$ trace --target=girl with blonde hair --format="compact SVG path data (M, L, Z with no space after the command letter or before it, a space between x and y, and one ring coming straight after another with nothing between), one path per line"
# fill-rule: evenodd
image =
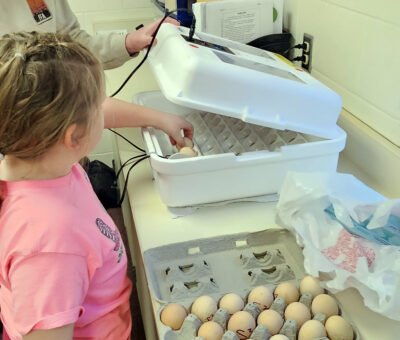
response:
M67 37L53 34L31 32L4 35L0 40L0 152L4 157L0 164L0 299L1 317L7 334L11 340L58 339L99 339L118 340L129 339L131 326L129 303L131 284L126 275L127 259L120 235L110 216L103 209L78 161L94 149L100 138L105 123L101 106L105 96L102 65L86 48Z

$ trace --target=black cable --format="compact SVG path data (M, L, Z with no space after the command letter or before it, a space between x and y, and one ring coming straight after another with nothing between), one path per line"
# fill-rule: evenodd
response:
M116 180L117 180L124 167L131 161L133 161L133 160L147 155L145 154L139 154L141 155L137 155L130 158L123 163L118 171L116 175Z
M290 50L295 49L304 49L306 48L306 44L304 43L302 44L298 44L293 46L286 50L282 53L284 55L290 51Z
M121 205L124 199L126 193L128 180L129 180L129 176L132 169L138 164L144 160L150 157L149 155L145 155L134 163L129 169L126 177L123 189L120 200L118 203L118 205Z
M191 24L188 37L188 41L193 41L193 37L195 32L196 19L194 15L193 16L192 22Z
M157 27L154 33L151 41L145 55L138 65L135 68L129 75L118 89L118 90L113 93L110 97L113 97L117 95L123 88L137 70L140 68L147 58L150 51L152 47L157 34L162 24L166 19L168 17L176 11L180 10L184 10L188 12L193 15L193 19L189 34L190 42L193 37L195 29L195 24L196 22L195 17L192 10L185 8L178 8L176 9L171 11L167 11Z
M289 61L300 61L305 62L305 58L307 58L303 55L301 56L299 56L292 59Z
M139 147L132 142L130 141L125 137L114 130L110 128L108 130L112 131L112 132L120 137L130 144L138 150L144 153L145 153L147 152L143 149Z

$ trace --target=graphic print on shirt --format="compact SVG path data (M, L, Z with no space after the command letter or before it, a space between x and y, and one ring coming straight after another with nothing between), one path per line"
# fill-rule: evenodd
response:
M115 251L119 251L117 264L118 263L122 260L121 259L123 254L123 245L121 241L120 235L117 229L117 228L113 231L102 219L98 218L97 217L95 222L98 228L102 234L114 242L115 242L115 246L113 250Z
M38 24L41 24L51 19L52 19L52 17L51 13L46 4L43 0L27 0L27 4L28 4L32 13L33 17Z

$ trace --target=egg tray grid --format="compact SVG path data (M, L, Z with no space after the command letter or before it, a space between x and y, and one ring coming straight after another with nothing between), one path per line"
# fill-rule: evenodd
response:
M242 120L205 112L193 112L186 116L186 119L191 122L194 127L195 134L193 139L197 150L201 155L209 155L232 152L238 155L247 152L265 150L273 151L284 145L291 145L307 143L306 138L301 134L293 131L287 130L282 131L266 127L259 126L243 122Z
M248 293L256 286L265 285L273 291L278 284L285 281L291 282L298 287L301 280L305 275L303 267L303 255L292 234L282 229L269 229L256 233L245 233L179 243L151 249L144 252L144 262L152 298L159 302L160 306L156 320L159 335L161 340L203 340L196 336L198 329L201 325L201 321L193 314L188 315L180 330L174 331L160 322L160 315L163 308L169 303L178 303L182 305L189 311L194 300L199 296L208 295L214 298L217 302L227 293L236 293L246 302ZM270 276L271 273L279 272L279 266L287 266L291 269L294 276L289 277ZM355 326L342 310L341 305L337 301L341 315L352 325L355 335L353 340L362 340ZM291 326L287 325L288 329L286 333L290 340L297 340L296 333ZM236 340L239 338L232 332L226 331L222 340ZM270 336L261 330L253 340L268 340ZM246 304L245 309L252 309L252 304ZM222 313L224 309L216 311Z

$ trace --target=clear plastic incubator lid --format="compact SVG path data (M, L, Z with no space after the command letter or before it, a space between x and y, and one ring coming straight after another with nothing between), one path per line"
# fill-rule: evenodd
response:
M163 23L157 35L157 43L150 52L148 58L150 66L161 90L166 98L172 102L184 106L240 119L245 122L282 130L291 130L333 140L343 133L336 124L342 105L340 96L307 73L272 53L205 33L195 33L193 40L188 41L189 29Z

